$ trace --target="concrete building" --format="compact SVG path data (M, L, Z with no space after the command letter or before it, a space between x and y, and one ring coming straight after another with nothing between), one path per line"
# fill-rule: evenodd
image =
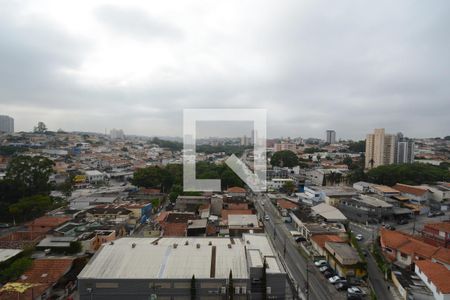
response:
M0 115L0 133L13 133L14 131L14 119L6 115Z
M285 293L287 281L286 273L265 235L253 234L244 234L242 238L193 238L189 237L177 238L122 238L102 247L78 276L78 288L81 300L110 299L167 299L190 299L191 287L195 286L196 296L200 299L223 299L233 293L233 299L262 299L263 295L262 290L266 290L268 298L275 299L285 299ZM229 289L229 278L231 272L233 281L233 290ZM262 281L265 272L266 283Z
M335 144L336 142L336 132L333 130L327 130L326 133L326 142L330 144Z
M338 207L341 212L349 219L353 221L364 223L370 222L375 223L380 223L391 218L393 215L393 205L374 197L365 195L361 195L350 198L341 199Z
M295 152L297 148L296 144L292 143L276 143L273 148L274 150L274 152L283 151L287 150Z
M402 164L413 163L414 161L414 148L415 146L414 141L410 140L405 140L401 141L398 141L397 145L396 154L396 161L394 161L398 164Z
M345 243L335 242L326 242L325 247L327 260L329 264L335 271L339 276L348 278L349 277L356 277L360 278L366 275L366 270L364 264L361 259L356 249L352 248L349 244Z
M110 130L110 138L113 140L119 140L117 139L123 140L125 137L124 133L122 129L117 129L113 128L115 129Z
M365 163L365 168L368 169L374 168L382 165L386 165L395 163L396 143L396 135L386 134L384 128L380 129L375 129L373 134L367 134L366 140Z
M85 175L88 182L91 183L95 183L100 182L105 180L105 174L97 170L87 170L89 171L85 171Z

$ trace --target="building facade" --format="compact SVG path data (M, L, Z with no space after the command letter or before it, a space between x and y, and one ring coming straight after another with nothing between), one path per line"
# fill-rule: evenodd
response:
M214 238L123 238L104 245L78 276L78 288L81 300L110 299L164 299L168 300L183 299L191 299L192 290L195 290L195 299L230 299L230 293L233 299L263 299L265 289L269 299L285 299L286 282L287 278L286 273L271 247L266 236L261 234L244 234L242 239Z
M330 144L335 144L336 142L336 132L333 130L327 130L326 133L326 142Z
M385 128L375 129L373 133L367 135L366 139L365 164L365 168L368 169L374 168L382 165L386 165L395 163L396 136L389 134L385 134Z
M0 115L0 134L1 132L6 133L13 133L14 131L14 119L6 115Z

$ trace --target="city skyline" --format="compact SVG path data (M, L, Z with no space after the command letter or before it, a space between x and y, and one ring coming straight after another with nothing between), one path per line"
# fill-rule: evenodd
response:
M445 136L450 127L448 94L450 85L448 73L450 62L446 50L449 40L447 17L450 5L442 0L430 5L420 2L399 1L371 4L308 2L289 2L282 6L271 2L259 3L256 11L252 3L230 2L205 5L196 1L181 2L177 5L152 2L140 3L136 2L107 4L97 1L67 4L47 0L37 5L31 1L4 4L0 13L1 59L0 88L0 111L15 118L17 131L32 129L37 121L43 121L52 129L104 132L105 128L121 128L126 132L138 135L182 136L181 116L183 108L268 108L268 136L322 136L325 129L334 128L341 138L361 139L373 128L383 127L392 132L403 131L414 137Z

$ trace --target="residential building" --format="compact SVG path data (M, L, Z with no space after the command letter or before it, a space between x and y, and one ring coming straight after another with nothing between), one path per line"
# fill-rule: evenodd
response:
M275 143L273 147L273 151L276 152L281 151L285 151L287 150L295 152L297 149L297 145L293 143L289 143L283 142L281 143Z
M115 129L110 130L110 138L113 140L123 140L125 137L124 133L122 129L117 129L113 128Z
M185 299L190 293L193 285L198 298L213 299L222 299L232 293L234 299L240 300L249 299L262 299L264 288L268 298L284 299L287 281L286 273L265 235L259 234L243 234L242 238L200 238L196 237L170 238L123 238L104 245L85 267L78 277L78 287L80 300L111 299L131 299L146 300L150 298L167 299ZM232 273L233 290L229 290L229 279ZM262 280L265 273L265 286Z
M374 168L383 165L393 164L395 161L396 136L389 134L385 134L385 128L375 129L373 134L367 134L366 140L365 163L365 168L368 169Z
M5 115L0 115L0 133L14 133L14 119L9 116Z
M450 300L450 270L440 264L433 262L429 260L424 260L416 262L415 267L415 272L422 280L425 284L433 293L434 299L439 300Z
M336 132L333 130L327 130L326 133L326 142L329 144L335 144L336 142Z
M380 243L382 251L385 257L400 267L404 268L408 268L419 261L427 259L435 261L440 263L450 269L450 250L446 248L433 246L410 235L399 231L393 231L382 228L380 231Z
M341 236L333 234L329 235L330 234L323 234L319 235L315 235L310 238L311 245L313 249L317 252L317 256L327 257L326 256L325 243L328 242L341 243L345 243L346 239Z
M435 246L445 247L446 248L450 248L450 222L446 222L432 223L425 224L421 232L424 241Z
M101 182L105 180L105 174L97 170L87 170L89 171L85 171L86 178L89 183L96 183Z
M450 210L450 183L444 182L440 182L435 185L428 185L423 187L427 188L430 194L429 202L430 206L431 207L436 210L439 210L446 211Z
M347 243L333 242L326 242L325 247L327 260L331 268L333 268L339 276L348 278L351 277L355 277L360 278L366 275L366 270L365 265L361 259L357 251Z
M396 157L396 161L394 161L398 164L402 164L413 163L414 161L414 150L415 144L413 140L405 139L402 140L397 142Z
M63 216L59 217L55 216L45 216L34 219L26 224L28 231L33 232L47 233L48 232L54 229L71 220L72 218L67 216Z
M74 282L65 281L62 289L57 287L58 282L63 280L62 278L71 270L74 259L65 257L66 258L55 258L35 259L33 262L31 267L16 281L5 284L0 290L0 299L4 300L39 299L51 299L54 297L64 299L68 296L68 292L74 287Z

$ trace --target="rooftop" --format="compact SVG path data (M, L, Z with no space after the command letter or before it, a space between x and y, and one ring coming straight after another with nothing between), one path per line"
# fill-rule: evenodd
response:
M195 238L191 237L175 238L162 238L158 240L154 238L121 238L110 244L104 244L94 258L90 261L79 275L79 279L93 278L112 279L190 279L194 274L196 278L211 278L211 266L215 267L214 278L228 278L231 268L234 278L248 278L247 265L245 249L258 249L263 257L268 256L275 256L265 235L252 235L244 234L242 239L216 238ZM213 261L212 249L213 245L216 250L215 261ZM282 268L278 266L278 273Z
M424 227L448 233L450 233L450 222L441 222L437 223L431 223L425 224L425 226Z
M418 196L422 196L427 193L428 190L426 188L419 186L414 186L403 184L398 183L392 187L399 192Z
M231 187L227 189L226 192L229 193L246 193L246 190L244 188L240 187Z
M6 261L7 260L15 256L21 252L23 251L20 249L0 249L0 262Z
M444 266L438 263L434 263L428 260L416 261L416 265L420 271L424 273L428 279L432 281L432 282L438 289L442 294L450 294L450 271Z
M357 198L353 198L359 201L368 205L376 207L389 208L393 207L394 206L390 204L385 201L381 200L371 196L363 195L361 195Z
M332 221L346 221L347 219L342 213L340 210L328 204L324 203L320 203L312 208L313 213L317 214L323 217L324 219Z

